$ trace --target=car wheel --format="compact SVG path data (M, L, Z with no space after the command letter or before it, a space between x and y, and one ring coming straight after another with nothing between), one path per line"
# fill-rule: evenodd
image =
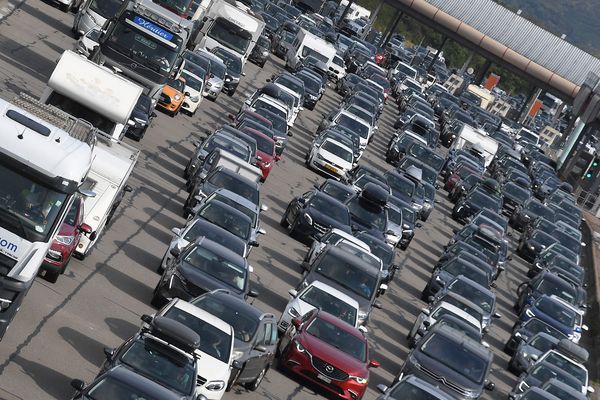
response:
M246 389L252 391L256 391L260 385L269 368L269 364L263 368L259 374L253 381L249 382L244 385Z
M426 222L430 215L430 213L426 213L428 214L423 215L421 219L424 222Z
M296 232L298 223L298 218L297 218L289 225L288 229L288 233L290 236L294 236Z
M287 207L280 221L280 225L283 227L288 227L289 225L288 220L287 222L288 210Z
M63 3L59 4L59 9L63 12L68 13L70 9L70 4L61 4Z
M160 280L153 292L153 295L151 300L150 303L153 307L159 308L163 306L164 304L164 300L159 294Z

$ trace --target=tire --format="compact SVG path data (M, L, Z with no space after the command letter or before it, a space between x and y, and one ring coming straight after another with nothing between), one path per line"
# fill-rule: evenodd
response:
M289 225L288 230L289 237L290 236L294 236L296 232L297 222L297 218Z
M49 282L52 283L56 283L59 276L61 275L62 271L48 270L46 270L44 275L44 279Z
M164 303L164 299L163 299L159 296L158 291L160 284L160 280L153 292L153 295L151 300L150 303L153 307L159 308L163 306L165 302Z
M68 13L71 7L72 6L68 4L64 4L60 3L59 5L59 9L63 12Z
M289 227L289 224L286 219L288 214L288 210L287 207L280 221L280 226L284 227L285 228Z
M260 385L269 368L269 365L266 365L261 371L257 377L252 381L245 384L244 385L245 388L250 391L256 391Z

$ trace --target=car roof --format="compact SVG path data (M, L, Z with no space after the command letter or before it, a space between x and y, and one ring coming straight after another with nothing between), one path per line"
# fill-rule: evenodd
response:
M137 389L146 394L150 395L157 400L181 400L181 395L168 389L164 386L139 374L128 368L124 364L119 364L100 376L94 383L109 377L117 380Z
M259 208L257 204L256 204L244 197L227 189L223 188L219 188L208 197L211 197L216 194L219 194L238 203L243 206L257 213L259 212Z
M555 378L551 378L542 385L542 389L546 389L551 386L554 386L567 393L571 396L579 400L586 400L588 397L570 386L562 382Z
M477 320L477 319L458 307L443 300L442 300L432 305L432 311L441 308L446 309L450 311L454 314L467 322L471 323L473 326L481 328L481 321Z
M439 400L450 400L455 399L443 391L442 391L438 385L435 385L418 377L414 375L407 375L403 380L398 383L405 382L410 384L424 391L433 396Z
M197 247L202 247L206 248L215 253L217 253L222 257L227 259L231 262L240 265L248 267L248 263L246 259L238 254L218 243L214 241L207 237L201 236L194 242L190 244L190 249L192 246Z
M324 252L342 260L343 261L349 264L351 264L366 272L368 272L374 275L379 275L379 269L368 263L355 255L349 254L345 251L335 246L329 246Z
M229 308L238 311L246 316L252 316L259 320L264 313L256 307L248 303L243 299L236 296L227 290L218 289L204 294L192 300L191 301L192 305L197 299L208 298L215 298L219 300Z
M255 188L258 188L258 183L248 178L243 176L236 172L225 167L218 167L221 169L215 170L235 178L235 179L248 185Z
M227 323L219 318L196 306L186 301L177 298L173 305L174 308L177 308L188 313L201 320L210 324L223 332L233 336L233 330L232 326Z
M362 331L350 324L322 310L318 310L316 314L318 318L326 321L352 335L366 342L366 338Z
M330 294L344 302L352 306L353 308L358 309L360 304L354 298L339 290L329 285L318 280L314 280L309 286L313 286L326 292Z

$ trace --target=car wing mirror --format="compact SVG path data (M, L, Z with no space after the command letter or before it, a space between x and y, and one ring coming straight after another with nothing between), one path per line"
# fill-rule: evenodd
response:
M77 379L73 379L70 383L71 385L75 390L79 392L83 391L85 387L85 383L83 380Z
M176 227L172 227L174 228L171 228L171 232L177 236L179 236L181 232L181 229Z
M256 290L253 289L249 290L249 291L247 295L249 297L255 298L259 296L259 294Z
M91 234L93 230L91 226L85 223L83 223L79 226L79 230L85 234Z
M241 362L238 360L233 360L232 364L231 365L234 369L241 370L243 366Z
M181 253L181 250L178 246L174 247L170 250L170 254L177 258L178 257L179 257Z
M297 290L293 289L289 289L288 292L289 295L293 298L295 298L298 294Z
M376 387L379 392L381 393L385 393L388 389L388 387L386 385L382 384L378 384Z
M111 360L113 357L115 353L115 349L114 348L110 348L106 347L103 350L106 358L107 360Z
M376 300L373 304L373 307L378 309L382 309L383 307L381 302L377 301Z

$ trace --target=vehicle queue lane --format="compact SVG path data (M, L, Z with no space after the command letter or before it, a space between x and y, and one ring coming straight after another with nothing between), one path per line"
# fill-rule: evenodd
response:
M261 69L249 63L246 74L235 97L220 96L216 103L205 101L196 117L179 116L173 119L161 113L138 146L143 152L130 181L135 191L126 196L111 226L85 261L73 260L65 274L53 285L38 278L0 346L0 399L66 399L72 392L68 382L74 377L92 380L104 358L102 350L104 346L114 347L138 329L140 315L154 311L149 305L151 293L159 278L155 271L171 237L170 229L183 223L181 206L187 194L182 188L182 170L193 149L193 142L227 121L226 114L237 112L244 98L281 67L281 61L274 59ZM305 168L303 161L313 133L324 114L339 105L339 97L330 88L314 112L303 111L299 117L283 159L275 168L261 191L262 201L271 208L262 215L262 223L268 234L259 239L261 246L251 252L250 261L255 268L251 283L261 294L254 304L278 316L288 299L287 291L300 281L300 262L308 248L291 237L277 224L290 198L308 190L323 178ZM432 268L456 224L450 218L451 207L440 190L437 205L430 218L417 233L408 251L398 253L398 263L404 267L382 299L384 309L374 311L369 327L372 356L383 364L381 368L372 370L367 399L375 398L375 384L390 384L408 353L405 337L419 311L425 304L418 299ZM55 61L64 48L71 48L74 41L68 33L73 16L42 2L26 3L0 26L0 95L7 100L23 90L39 97ZM499 280L497 289L499 310L505 317L496 322L486 338L497 355L492 378L497 384L497 391L485 396L489 398L503 398L515 379L505 371L507 357L500 352L515 317L511 309L517 284L524 279L524 265L513 261ZM272 369L255 394L237 387L224 398L273 399L312 399L322 394ZM389 104L382 115L379 132L365 154L362 163L384 169L389 168L383 161L383 154L397 113L393 104Z

